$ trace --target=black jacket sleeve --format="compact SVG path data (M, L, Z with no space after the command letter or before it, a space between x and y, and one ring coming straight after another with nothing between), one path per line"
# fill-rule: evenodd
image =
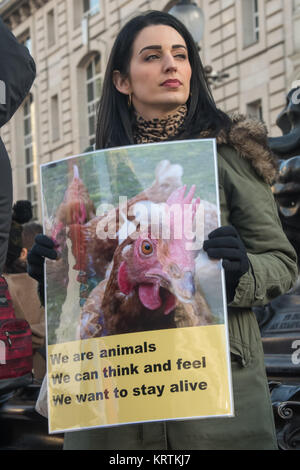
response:
M24 100L32 85L35 75L35 64L27 48L19 43L0 18L0 128L7 123ZM0 274L2 274L3 267L5 263L11 222L12 206L12 178L10 161L3 143L0 137Z
M35 64L27 48L23 45L19 43L0 18L0 106L0 127L7 123L21 104L28 93L34 80L36 72Z

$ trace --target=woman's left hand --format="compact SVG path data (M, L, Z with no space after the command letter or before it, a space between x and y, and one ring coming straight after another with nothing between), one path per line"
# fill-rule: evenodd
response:
M249 261L245 247L236 229L232 226L224 226L215 230L208 235L208 240L204 240L203 248L207 253L210 258L218 259L222 259L222 265L225 271L227 298L229 304L233 299L235 294L235 290L242 275L248 271L249 267Z

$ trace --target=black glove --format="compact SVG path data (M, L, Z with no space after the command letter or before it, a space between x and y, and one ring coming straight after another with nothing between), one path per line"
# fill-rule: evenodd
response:
M224 226L215 230L208 235L208 240L204 240L203 248L207 253L210 258L218 259L222 259L222 265L225 271L227 298L228 304L234 299L236 287L237 287L240 277L248 271L249 267L249 261L245 247L236 229L232 226Z
M38 292L42 303L44 306L44 265L45 257L49 258L54 260L57 259L57 253L54 247L55 245L52 239L42 234L38 234L35 238L35 243L32 248L29 252L27 258L27 271L29 275L38 281Z

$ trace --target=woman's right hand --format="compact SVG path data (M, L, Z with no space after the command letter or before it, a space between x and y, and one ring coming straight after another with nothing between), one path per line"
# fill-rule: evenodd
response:
M27 271L30 276L35 279L42 284L44 283L44 263L46 257L53 260L57 259L57 251L54 249L55 245L52 239L47 236L42 234L38 234L35 238L35 243L32 248L29 252L27 258Z

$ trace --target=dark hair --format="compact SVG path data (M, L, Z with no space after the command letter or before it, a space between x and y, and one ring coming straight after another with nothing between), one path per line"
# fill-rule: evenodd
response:
M213 97L206 79L204 69L200 59L197 47L192 37L184 25L172 15L159 11L151 11L132 18L121 30L114 43L108 63L104 79L103 88L98 114L96 136L96 148L100 149L104 148L134 144L132 131L134 120L133 111L128 107L128 97L117 90L113 83L113 71L118 70L125 78L128 74L130 62L132 55L134 41L141 30L148 26L155 25L166 25L174 28L184 39L187 46L189 59L192 71L190 86L191 95L187 103L188 109L185 125L185 129L177 138L187 138L196 137L201 131L210 130L212 136L217 135L221 129L228 129L231 124L230 118L223 112L216 107Z

